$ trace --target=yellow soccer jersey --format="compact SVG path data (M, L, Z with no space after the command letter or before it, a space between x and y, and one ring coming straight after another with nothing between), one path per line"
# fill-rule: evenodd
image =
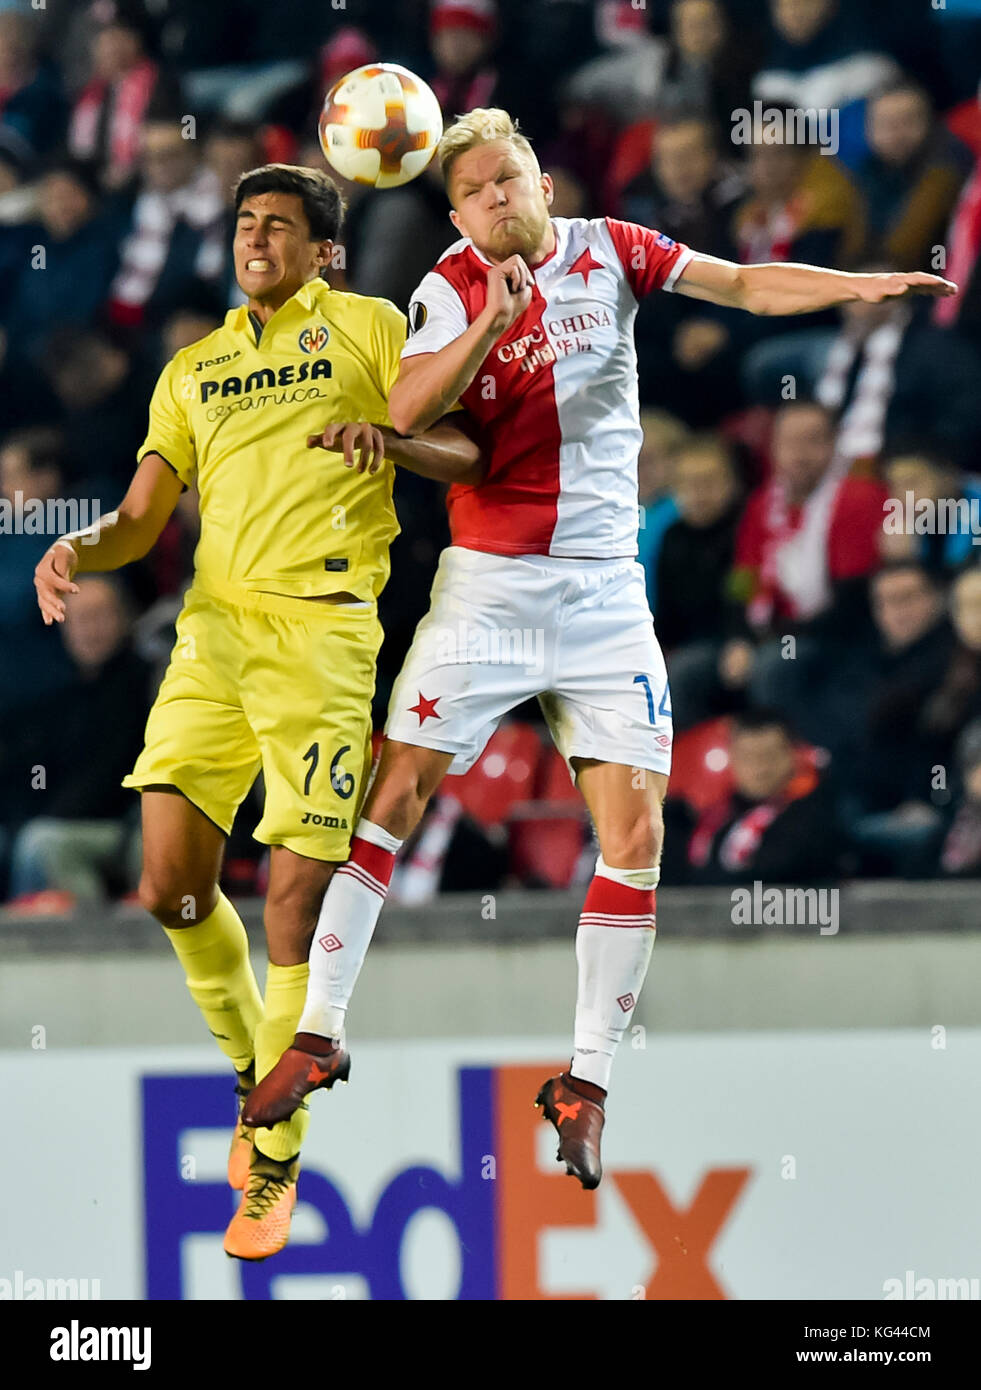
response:
M390 301L334 291L321 279L308 282L269 319L258 340L246 306L228 312L223 326L175 356L160 376L151 400L149 430L138 457L158 452L186 485L196 482L200 497L201 533L195 556L196 580L206 589L209 579L243 588L303 597L345 590L373 602L389 575L389 546L399 529L392 501L394 466L388 459L374 476L345 467L341 453L306 448L306 438L334 422L364 421L389 426L387 398L396 378L406 331L405 317Z

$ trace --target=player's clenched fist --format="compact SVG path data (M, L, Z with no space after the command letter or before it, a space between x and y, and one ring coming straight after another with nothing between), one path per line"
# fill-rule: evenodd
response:
M356 467L359 473L376 474L384 459L384 442L381 429L365 422L328 425L321 434L307 436L307 448L320 448L343 453L345 466ZM355 466L355 451L360 451L358 460Z
M36 566L34 580L39 605L45 624L50 626L52 622L63 622L65 617L65 604L62 595L78 593L78 586L73 583L73 577L78 564L78 558L71 543L59 541L50 546Z
M499 334L505 332L530 305L534 286L533 276L522 257L516 254L497 265L491 266L488 272L486 312L491 316L491 328Z

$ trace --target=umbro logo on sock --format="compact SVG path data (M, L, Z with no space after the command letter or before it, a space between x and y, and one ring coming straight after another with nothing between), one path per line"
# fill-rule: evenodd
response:
M634 995L630 992L618 997L617 1002L621 1008L625 1013L629 1012L634 1006L636 1001Z
M319 939L319 943L327 953L332 952L343 947L343 943L335 934L331 933Z

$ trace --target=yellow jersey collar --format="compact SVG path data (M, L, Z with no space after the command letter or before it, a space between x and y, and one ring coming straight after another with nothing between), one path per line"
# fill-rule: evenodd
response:
M264 338L274 324L278 326L281 316L286 317L298 309L304 314L308 314L320 307L324 298L330 291L330 285L324 280L316 276L304 285L273 314L263 330ZM233 331L238 332L248 331L251 337L248 305L244 304L230 311L226 317L226 326Z

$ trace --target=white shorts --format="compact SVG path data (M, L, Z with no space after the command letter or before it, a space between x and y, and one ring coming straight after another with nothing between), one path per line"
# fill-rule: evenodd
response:
M389 739L455 754L450 773L463 773L476 762L503 715L526 700L537 696L557 747L567 761L580 756L669 774L671 761L672 721L665 663L654 632L642 565L633 559L591 560L539 556L509 557L452 546L443 551L432 589L430 610L419 626L392 693L385 733Z

